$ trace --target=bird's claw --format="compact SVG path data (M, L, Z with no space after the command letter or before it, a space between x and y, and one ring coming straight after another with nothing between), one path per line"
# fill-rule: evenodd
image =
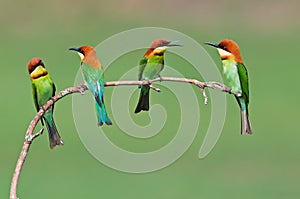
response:
M83 92L85 92L84 87L83 89L82 87L78 89L79 93L82 95L86 94Z
M158 75L159 79L160 77L160 82L162 82L163 81L161 75Z
M85 90L87 90L87 87L85 83L80 83L78 86L78 90L81 95L84 95Z

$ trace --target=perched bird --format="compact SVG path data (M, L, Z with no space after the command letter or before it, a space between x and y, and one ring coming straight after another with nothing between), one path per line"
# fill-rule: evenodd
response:
M104 102L104 76L102 67L95 50L92 46L82 46L78 48L72 48L68 49L71 50L76 51L79 55L81 59L81 67L84 79L89 89L92 93L95 99L96 110L97 114L98 122L98 126L102 126L104 122L108 125L112 125L112 123L107 114L107 113Z
M140 62L138 70L138 80L147 80L156 79L154 78L160 77L160 72L163 70L164 66L164 53L168 47L175 46L182 46L179 44L175 44L176 41L170 41L158 39L154 40L150 47L146 52ZM135 113L139 113L141 111L148 111L149 109L149 92L150 88L149 85L141 85L140 88L141 88L139 100L135 110Z
M40 58L32 58L29 63L28 66L28 70L32 84L32 91L34 103L37 110L38 111L45 104L55 95L55 86L50 76L45 68L44 64ZM57 130L53 117L53 112L54 106L52 106L46 111L42 117L41 123L43 126L45 121L46 125L49 135L50 147L51 149L55 147L57 145L62 145L64 144Z
M217 48L221 58L223 66L223 72L228 81L228 84L232 91L232 92L241 94L241 96L236 96L236 99L240 107L241 111L241 133L242 135L246 133L252 134L252 130L250 124L248 112L249 96L248 77L246 68L241 57L240 50L236 42L229 40L225 39L218 44L210 42L206 42L204 43Z

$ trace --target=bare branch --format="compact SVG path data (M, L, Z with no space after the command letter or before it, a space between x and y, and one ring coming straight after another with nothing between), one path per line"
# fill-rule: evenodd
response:
M25 135L25 138L23 146L17 162L15 170L12 179L10 193L10 199L17 199L17 190L18 182L21 171L29 150L31 144L37 137L43 133L43 128L37 133L33 135L33 132L37 124L43 115L45 111L46 111L55 103L62 98L70 94L77 93L85 94L83 93L88 90L87 86L83 83L81 83L74 87L70 87L63 90L58 93L41 108L33 119L30 123ZM130 85L148 85L154 90L158 92L161 90L151 84L157 82L169 81L186 83L190 83L195 85L200 88L202 94L204 98L204 103L207 104L208 102L208 97L205 91L205 88L216 88L221 90L221 91L236 95L237 96L241 95L238 93L232 93L231 89L220 83L216 82L201 82L197 80L193 79L184 78L166 77L160 77L155 79L147 81L148 80L138 81L118 81L106 82L105 85L107 87L113 86Z
M190 83L195 85L200 88L202 94L204 98L204 104L208 104L208 97L205 91L205 88L218 89L224 92L235 95L235 96L239 97L242 95L239 93L232 93L230 88L218 82L201 82L195 79L182 78L170 77L159 77L157 78L152 80L146 81L148 80L138 81L115 81L107 82L106 81L105 86L109 87L112 86L131 85L151 85L151 88L158 92L161 90L158 88L153 86L152 83L157 82L170 81L175 82Z
M45 111L49 109L54 103L65 96L70 94L73 93L82 93L88 89L84 84L80 84L77 86L68 88L60 92L56 95L43 106L36 115L30 123L25 135L25 140L18 160L16 166L12 179L10 193L10 198L13 199L17 199L17 187L20 174L21 171L26 158L31 144L33 140L43 133L43 129L42 129L37 133L33 135L34 134L32 134L38 122L41 118Z

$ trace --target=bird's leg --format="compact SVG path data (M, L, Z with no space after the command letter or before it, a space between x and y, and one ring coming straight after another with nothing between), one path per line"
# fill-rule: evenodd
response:
M160 82L162 82L162 78L160 74L157 76L160 78Z

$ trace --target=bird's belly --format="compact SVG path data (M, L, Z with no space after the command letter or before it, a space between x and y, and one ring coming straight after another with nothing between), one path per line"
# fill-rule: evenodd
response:
M37 88L37 92L38 102L39 106L41 106L45 104L46 102L50 100L53 94L53 90L52 86L49 81L45 79L46 80L42 80L39 82L39 86Z
M158 77L160 73L163 68L163 64L148 64L145 68L143 74L142 79L147 80L149 80L154 79Z
M224 62L226 63L223 63L223 72L228 82L228 86L231 88L232 92L237 92L241 93L242 92L241 87L241 85L237 69L237 66L234 64L228 63Z

